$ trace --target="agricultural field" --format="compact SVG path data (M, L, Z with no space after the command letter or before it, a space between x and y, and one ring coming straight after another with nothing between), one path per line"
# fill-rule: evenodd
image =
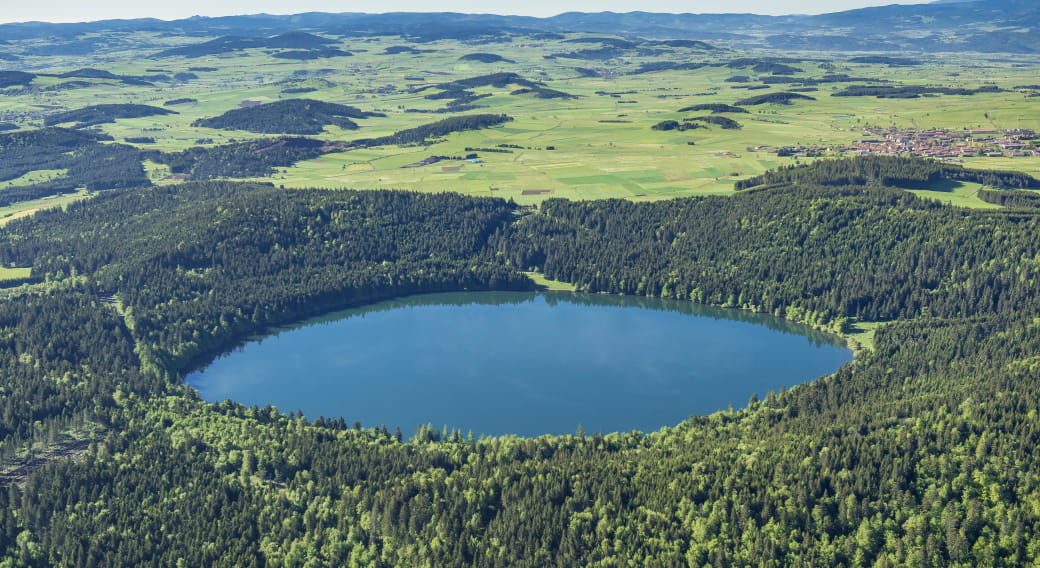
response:
M230 110L294 98L315 99L386 115L359 119L356 131L329 126L313 137L338 146L318 156L277 167L271 175L251 178L290 188L306 187L446 191L507 198L526 205L554 196L575 199L621 198L643 200L732 192L733 182L781 166L840 154L839 148L863 139L865 128L1040 131L1040 99L1035 86L1040 57L1030 55L971 57L939 54L919 58L917 66L853 62L850 54L747 52L719 46L671 46L651 43L614 51L605 59L590 54L620 38L574 34L518 34L498 43L477 43L451 39L417 43L395 36L337 38L325 35L323 48L352 54L299 60L276 57L278 49L259 47L200 56L156 56L164 49L196 45L207 38L165 37L138 32L123 42L130 48L82 56L26 56L6 69L39 74L30 84L0 89L0 119L23 129L39 128L49 115L94 105L120 103L157 107L177 113L120 119L89 127L119 142L165 153L237 143L280 135L192 126L195 121L221 115ZM453 133L415 144L352 146L352 140L376 138L451 117L476 113L506 114L514 120L498 126ZM709 111L679 112L686 107L711 103L733 105L751 96L791 91L811 98L742 106L747 112L718 113L740 124L735 130L687 119L712 115ZM985 89L972 95L927 93L912 99L833 95L853 85ZM1040 156L1012 157L1008 153L999 157L974 156L961 159L967 167L1040 173ZM516 74L504 83L464 87L469 98L453 108L439 85L499 73ZM152 183L178 183L189 178L154 160L142 160ZM973 205L972 188L934 193L951 203ZM73 78L55 76L86 68L106 70L107 77ZM525 82L562 93L557 98L543 98ZM665 121L701 127L665 130L651 128ZM816 149L784 157L777 151L785 146ZM53 171L37 171L22 176L32 181L55 175ZM157 76L178 76L179 80L148 80ZM119 79L144 78L145 85ZM0 179L0 189L16 182Z

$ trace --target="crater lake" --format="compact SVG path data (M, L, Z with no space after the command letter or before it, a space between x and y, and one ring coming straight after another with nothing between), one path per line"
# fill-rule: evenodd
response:
M418 295L336 312L257 337L185 378L208 402L228 399L250 406L274 405L283 412L300 410L310 419L343 417L347 423L398 428L409 438L422 425L480 434L532 436L584 432L649 431L675 425L694 414L707 414L730 406L743 407L754 393L760 396L834 372L853 357L840 338L769 316L678 301L633 297L561 293L476 292Z

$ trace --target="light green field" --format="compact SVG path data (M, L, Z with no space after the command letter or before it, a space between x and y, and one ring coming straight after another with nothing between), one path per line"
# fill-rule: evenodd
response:
M663 49L656 56L626 57L605 62L543 57L571 51L584 45L551 40L530 40L475 46L448 39L416 46L434 53L383 55L385 48L408 43L397 37L343 39L337 47L354 52L356 56L306 61L281 60L257 50L196 58L144 59L138 50L106 54L107 61L70 57L27 57L26 68L58 72L91 65L119 74L143 76L152 68L184 73L191 67L217 67L215 72L195 72L199 79L180 84L136 87L109 80L93 80L90 88L50 92L29 92L0 98L0 112L40 113L38 104L71 108L101 103L126 102L159 106L172 99L193 98L199 102L168 107L179 114L123 120L98 127L118 140L149 135L157 141L142 147L174 152L199 144L219 144L259 138L255 133L191 127L191 122L237 108L244 100L267 101L297 97L314 98L386 113L388 117L359 120L360 130L327 129L322 138L341 141L382 136L452 115L405 111L442 109L448 101L423 98L438 91L418 88L494 72L513 72L579 98L543 99L510 93L516 86L471 88L471 92L492 95L475 102L485 107L467 112L507 113L516 120L495 128L451 135L426 147L380 147L339 152L279 170L269 181L287 188L305 187L447 191L507 198L529 205L553 196L580 199L620 198L644 200L732 192L732 181L798 162L798 158L779 157L769 150L792 145L835 147L859 140L864 127L1040 129L1040 99L1012 89L1016 85L1035 84L1040 58L1019 55L1016 63L996 55L990 60L935 56L924 66L905 68L846 63L850 54L804 54L830 63L801 61L799 76L821 78L826 72L884 79L902 84L974 87L992 83L1010 91L969 96L941 96L904 99L829 96L849 83L822 84L808 94L818 100L747 107L749 114L726 114L743 125L740 130L724 130L716 126L679 132L651 130L657 122L708 114L676 112L683 107L700 103L732 103L750 96L784 90L786 85L751 91L724 80L735 75L757 75L749 70L710 65L763 54ZM1021 158L966 158L966 167L1016 170L1040 176L1040 157ZM501 144L523 146L508 153L479 152L481 163L446 161L422 167L406 167L430 156L464 156L469 148L493 148ZM955 205L982 206L976 187L921 193ZM710 66L688 71L624 74L650 61L703 62ZM490 51L517 62L489 64L458 61L463 54ZM169 46L201 42L207 38L163 38L142 34L140 44ZM588 67L611 73L610 78L579 77L574 67ZM153 181L161 182L169 171L151 162L146 168ZM282 94L288 87L311 87L319 90L303 94ZM39 78L38 86L55 85L65 79ZM38 127L40 119L26 118L19 124ZM55 172L33 172L34 180Z
M573 284L547 278L542 274L538 272L525 272L526 275L537 285L549 291L563 291L572 292L576 291L576 286Z
M980 209L999 209L1000 206L986 202L978 197L978 193L984 186L975 183L948 181L927 190L911 190L911 192L921 197L937 200L949 205Z
M0 267L0 282L19 279L28 278L31 272L31 268L28 267L24 268L20 268Z
M47 182L65 175L65 170L35 170L17 178L5 181L0 181L0 189L4 189L9 187L34 184Z
M852 330L843 334L850 347L854 352L858 353L865 350L872 352L875 348L874 340L876 332L886 322L857 322L852 326Z
M88 195L84 190L76 193L59 195L28 201L21 202L4 207L0 207L0 226L16 219L31 215L39 210L65 206L71 203L88 197Z

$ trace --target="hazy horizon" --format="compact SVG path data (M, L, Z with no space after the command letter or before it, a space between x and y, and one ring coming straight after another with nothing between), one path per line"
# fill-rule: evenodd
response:
M163 20L175 20L194 16L215 17L258 14L289 15L310 12L344 13L451 12L549 17L567 12L633 12L633 3L619 0L571 0L563 3L540 0L491 8L486 3L475 0L446 0L434 3L427 0L388 0L375 4L346 3L333 0L302 0L290 3L271 0L214 0L210 1L188 0L177 2L150 0L113 0L94 3L84 3L77 0L57 0L44 3L22 3L6 7L0 14L0 23L37 22L64 23L119 19L153 18ZM930 3L917 0L797 0L793 2L781 3L764 0L705 1L671 0L649 0L638 4L638 12L710 14L721 13L775 15L832 13L866 7L896 4L923 4Z

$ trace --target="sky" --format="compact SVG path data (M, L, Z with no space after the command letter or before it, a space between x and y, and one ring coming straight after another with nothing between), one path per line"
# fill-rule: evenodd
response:
M263 13L274 14L290 14L306 12L356 12L379 13L404 11L409 12L442 12L489 13L546 17L569 11L594 12L604 11L629 12L634 10L669 13L747 13L777 15L784 14L815 14L891 4L919 4L927 2L920 0L644 0L638 2L627 0L527 0L519 2L490 2L486 0L386 0L360 2L347 0L31 0L0 0L0 23L30 21L71 22L152 17L165 20L185 18L197 15L214 17L219 16Z

